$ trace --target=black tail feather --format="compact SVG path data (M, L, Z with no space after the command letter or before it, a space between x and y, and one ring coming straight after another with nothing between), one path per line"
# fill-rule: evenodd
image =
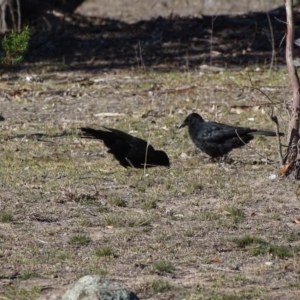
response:
M271 136L276 136L276 132L272 131L271 131L257 130L259 131L255 131L248 133L251 135L256 135ZM281 133L280 131L279 136L284 136L284 133Z

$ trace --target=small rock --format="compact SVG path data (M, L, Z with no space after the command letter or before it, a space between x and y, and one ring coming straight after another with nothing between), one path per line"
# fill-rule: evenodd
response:
M267 177L271 180L273 180L277 178L277 175L275 174L271 174Z
M139 298L132 292L126 289L118 283L105 278L100 277L95 275L89 275L81 278L76 282L72 284L67 288L66 287L59 290L55 290L41 296L38 300L139 300Z
M43 79L35 75L31 76L27 76L25 77L26 81L31 82L39 82L39 83L43 82Z
M180 156L181 159L187 159L188 157L189 156L185 153L182 153Z
M122 286L116 282L111 281L105 278L102 278L98 276L89 275L81 278L69 288L65 294L63 295L62 300L139 300L137 296L132 292L129 291Z

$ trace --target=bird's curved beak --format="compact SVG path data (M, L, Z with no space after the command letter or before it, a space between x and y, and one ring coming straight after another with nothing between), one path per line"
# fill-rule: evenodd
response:
M176 124L176 128L179 129L184 127L188 125L186 122L181 123L183 124L177 125Z

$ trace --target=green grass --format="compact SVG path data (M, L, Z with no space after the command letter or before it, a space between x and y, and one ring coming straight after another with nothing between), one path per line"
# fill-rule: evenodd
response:
M102 204L98 204L96 210L97 208L97 212L101 213L105 213L110 212L110 208Z
M171 262L163 260L159 260L161 261L154 262L153 265L153 269L156 271L163 273L170 273L175 270L175 268L173 264Z
M37 299L41 293L41 288L36 286L33 286L28 289L19 288L15 287L11 287L6 290L2 295L5 297L8 297L8 299L29 300L27 299Z
M203 185L196 180L191 180L187 182L185 186L186 190L187 193L190 194L200 193L203 189Z
M13 214L9 212L1 212L0 215L0 222L4 223L8 223L13 222Z
M202 212L201 212L200 216L200 220L207 221L212 221L220 219L221 216L218 214L214 212L210 211L204 211Z
M142 205L142 209L147 210L145 211L157 208L157 204L158 200L153 198L149 198L145 200Z
M100 263L93 260L92 259L93 264L91 265L86 266L78 275L82 277L87 275L91 275L91 274L100 276L101 277L108 277L109 275L109 274L108 270L102 268L97 264Z
M237 246L241 248L245 248L246 247L254 244L261 245L267 245L267 242L260 238L255 237L248 235L246 235L240 238L234 238L233 240L237 245Z
M77 234L79 235L75 235L70 238L69 241L70 244L74 244L84 246L86 246L92 242L91 238L89 236L82 234Z
M184 232L184 236L188 237L192 237L196 235L196 231L192 229L189 229Z
M96 256L100 258L105 257L113 257L115 255L113 249L111 247L107 246L102 246L104 247L100 247L96 249L95 254Z
M269 249L269 253L281 259L288 258L293 256L292 249L288 248L287 246L281 245L271 245Z
M170 290L172 288L169 282L163 279L154 279L151 283L151 287L154 293L161 293Z
M300 235L299 234L299 233L293 231L293 232L288 233L287 236L287 241L289 242L293 242L298 240Z
M189 300L200 300L205 299L214 300L212 299L221 300L237 300L252 299L256 299L260 297L263 293L263 290L258 288L240 289L242 290L231 292L224 292L220 291L217 289L210 289L206 287L197 287L196 291L191 293L184 298L184 299Z
M272 255L281 259L288 258L293 256L293 250L297 252L297 248L293 248L282 245L270 245L264 240L260 238L258 238L251 236L247 235L240 238L236 238L232 240L237 244L238 247L243 248L247 248L249 252L249 254L254 256L261 255L268 253Z
M152 217L150 216L137 213L133 212L119 212L117 213L110 213L104 214L100 216L100 224L103 226L126 227L147 227L151 225Z
M108 203L114 206L121 207L126 207L127 205L127 201L122 197L118 195L110 195L107 201L108 201Z
M38 273L29 271L26 271L22 273L20 277L21 280L27 280L31 278L36 278L41 276Z
M245 220L245 215L242 209L238 208L234 206L230 206L226 209L229 214L230 214L230 218L231 218L234 224L236 224L241 222Z
M66 261L71 259L70 255L68 253L61 251L60 251L57 253L56 254L61 261Z
M270 219L277 221L280 221L281 217L280 218L280 213L277 213L275 212L270 215Z

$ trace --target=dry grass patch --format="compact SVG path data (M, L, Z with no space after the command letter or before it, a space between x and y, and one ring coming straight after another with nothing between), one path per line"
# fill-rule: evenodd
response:
M181 123L188 113L195 109L206 119L225 123L269 129L274 127L269 118L270 104L259 92L249 87L249 75L277 104L286 99L287 74L283 71L274 72L270 78L267 72L258 73L249 69L238 72L228 71L218 74L201 74L197 71L187 73L131 72L106 74L106 82L98 81L88 85L72 82L79 74L68 74L70 83L54 85L55 79L47 83L47 94L42 85L16 80L13 85L1 81L0 86L3 90L20 91L8 104L0 108L7 121L0 123L2 136L1 151L0 236L1 276L7 277L15 271L21 275L12 281L13 287L1 278L0 293L11 299L36 299L43 287L72 282L84 274L98 274L126 282L126 286L136 288L141 298L166 299L211 299L292 298L298 287L291 284L290 277L296 278L299 271L299 229L294 220L298 219L298 200L294 192L297 188L297 183L272 177L278 168L275 138L255 138L248 146L232 151L229 162L220 166L198 150L192 143L186 130L177 130L173 125ZM99 128L103 125L120 129L147 140L157 148L166 151L170 157L171 167L142 170L124 169L107 152L102 142L78 138L77 127L88 126ZM40 132L47 134L38 140L29 138L7 138L19 133L29 133ZM276 111L284 132L286 116L280 105ZM103 111L124 114L117 117L102 117ZM58 90L72 90L72 94L57 93ZM62 132L69 133L60 137L53 136ZM280 285L280 292L272 287Z
M115 212L103 214L100 218L100 224L103 226L124 227L149 227L153 218L149 215L144 215L139 213L133 212L127 211L129 212Z
M33 299L37 299L41 293L41 288L36 286L34 286L29 289L23 289L14 287L12 288L8 288L3 294L3 296L8 298L9 299L17 299L22 300Z

